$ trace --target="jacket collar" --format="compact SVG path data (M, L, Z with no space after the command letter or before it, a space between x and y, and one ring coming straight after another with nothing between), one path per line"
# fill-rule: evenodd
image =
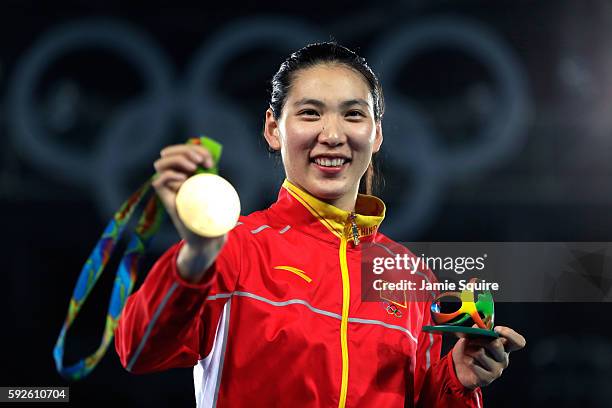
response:
M312 235L336 243L344 234L349 240L353 241L352 226L353 213L338 208L316 198L287 180L285 180L279 193L278 201L270 208L293 227L299 228ZM373 196L359 194L356 203L354 215L354 220L358 228L360 241L372 241L385 215L385 204L378 198Z

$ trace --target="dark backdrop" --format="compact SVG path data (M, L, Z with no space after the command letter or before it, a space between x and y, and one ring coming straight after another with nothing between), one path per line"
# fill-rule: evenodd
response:
M0 359L0 385L67 385L56 373L51 354L77 274L115 208L153 171L152 164L161 147L204 132L225 143L221 172L237 186L247 213L272 203L283 177L281 167L268 157L260 137L270 78L288 52L314 40L335 39L366 56L383 81L388 109L384 121L385 140L380 159L386 182L382 195L389 207L383 230L397 240L455 241L610 241L612 237L612 183L612 4L606 1L439 1L389 2L251 2L196 5L152 2L129 6L117 1L5 2L0 5L0 201L2 217L2 297L4 313ZM510 369L484 392L487 407L608 407L612 398L611 303L497 304L497 323L515 328L527 337L528 348L512 355ZM193 406L193 382L189 368L138 377L124 372L113 349L86 380L71 384L71 405ZM92 351L99 343L112 276L103 276L68 340L68 359ZM166 225L148 256L147 266L176 238Z

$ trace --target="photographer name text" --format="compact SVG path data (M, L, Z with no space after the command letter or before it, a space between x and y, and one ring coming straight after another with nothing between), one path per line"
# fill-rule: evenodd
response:
M418 286L417 282L406 280L401 280L398 282L389 282L381 279L373 280L373 286L375 290L392 291L403 291L407 290L412 291L420 290L427 291L453 291L457 290L484 291L499 291L499 283L495 282L489 282L485 280L481 280L477 282L470 282L467 280L463 279L456 283L452 281L445 280L441 282L430 282L423 279Z

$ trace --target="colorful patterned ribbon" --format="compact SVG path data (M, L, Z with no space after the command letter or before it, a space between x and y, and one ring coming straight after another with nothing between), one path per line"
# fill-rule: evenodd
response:
M97 350L90 355L69 366L64 366L63 360L66 334L105 268L117 243L134 213L136 208L150 189L154 175L123 203L107 226L82 269L70 300L67 315L53 351L56 367L60 375L71 380L78 380L89 374L101 360L112 340L121 314L138 274L138 264L153 236L157 231L164 216L164 208L157 195L152 195L146 204L135 229L132 234L117 271L107 313L105 327L101 342ZM187 144L200 144L210 152L213 159L214 167L209 169L198 168L195 173L209 173L218 174L218 164L222 149L221 145L212 139L203 137L188 139Z

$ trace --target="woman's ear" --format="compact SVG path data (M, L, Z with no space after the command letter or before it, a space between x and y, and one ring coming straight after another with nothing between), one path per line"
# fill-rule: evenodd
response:
M281 149L280 136L278 121L275 119L271 108L268 108L266 112L264 127L264 136L271 150L278 151Z
M381 121L380 121L376 123L376 130L375 137L373 145L373 153L377 153L379 151L383 141L382 125Z

